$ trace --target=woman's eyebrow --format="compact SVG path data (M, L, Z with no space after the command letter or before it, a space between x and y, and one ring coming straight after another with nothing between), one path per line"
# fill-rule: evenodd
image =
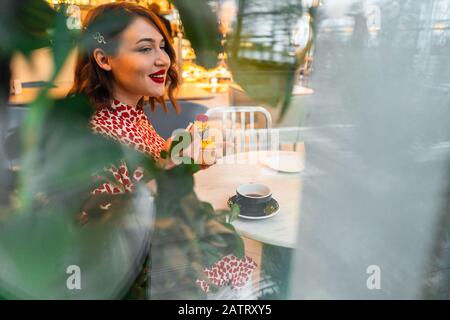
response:
M139 40L135 43L137 44L141 42L147 42L145 41L155 43L157 42L155 39L151 38L143 38ZM164 39L161 39L161 42L164 42Z

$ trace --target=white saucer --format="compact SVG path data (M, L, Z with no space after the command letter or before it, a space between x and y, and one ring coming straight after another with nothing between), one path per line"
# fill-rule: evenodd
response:
M291 173L298 173L304 170L305 166L304 159L304 153L300 152L288 151L280 151L272 155L268 154L265 158L261 159L261 163L266 166L274 170L282 172Z
M270 218L274 216L279 213L279 209L273 213L269 215L265 216L258 217L252 216L248 216L241 214L238 215L238 217L249 220L260 220Z

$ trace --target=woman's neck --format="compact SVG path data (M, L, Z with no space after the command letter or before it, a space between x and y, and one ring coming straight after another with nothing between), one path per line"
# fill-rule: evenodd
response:
M122 92L119 88L119 91L116 87L115 93L113 98L118 100L121 102L134 108L136 108L139 101L142 97L143 96L134 96L127 93Z

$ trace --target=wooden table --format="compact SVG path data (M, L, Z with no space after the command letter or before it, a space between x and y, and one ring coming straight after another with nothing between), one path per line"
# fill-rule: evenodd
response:
M248 238L269 244L289 248L295 248L300 207L301 183L300 174L278 172L260 163L267 156L267 152L258 152L250 152L227 156L219 160L217 164L206 170L198 172L195 176L195 191L200 199L211 203L215 209L227 209L227 200L236 193L236 187L240 184L252 182L266 184L272 191L273 197L278 201L280 208L278 214L273 217L262 220L247 220L239 218L232 223L240 234Z

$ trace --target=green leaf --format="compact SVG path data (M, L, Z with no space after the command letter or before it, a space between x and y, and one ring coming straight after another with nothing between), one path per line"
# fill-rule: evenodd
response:
M31 52L39 48L49 46L50 40L48 33L50 29L54 28L56 19L55 11L51 8L47 2L42 0L22 0L24 1L2 0L0 6L0 37L2 40L0 46L0 54L10 56L16 51L22 52L25 56L29 56Z
M238 233L236 231L233 225L229 223L221 223L223 227L224 227L232 232L231 234L235 237L234 238L233 240L235 244L235 247L233 253L242 260L245 256L245 248L244 243L242 239Z
M231 207L231 215L229 221L230 222L234 222L232 221L236 220L240 213L240 208L237 204L233 204Z
M52 76L52 82L55 79L61 69L69 54L76 44L75 37L78 31L72 31L67 28L67 24L66 5L62 5L59 10L56 14L56 23L55 27L52 31L53 58L54 66L54 72Z
M223 256L223 253L215 247L210 244L206 242L200 242L200 247L203 257L202 262L203 260L204 266L210 267L213 264L220 260Z
M295 75L300 59L291 43L291 33L302 14L301 4L297 1L282 1L256 0L250 1L240 0L239 7L235 29L230 38L227 46L228 62L232 72L234 81L240 85L249 96L261 104L273 107L281 107L281 115L284 115L290 103L292 90L295 80ZM261 21L266 21L263 35L259 27Z
M156 198L156 202L158 213L161 217L166 216L172 216L180 207L182 197L183 198L192 192L194 183L193 179L191 166L182 164L174 167L169 170L163 170L159 172L156 177L158 188L158 197ZM176 189L176 192L172 191Z
M244 259L245 257L245 246L243 241L241 237L236 233L235 235L236 239L236 242L237 246L235 252L236 257L237 257L240 259Z
M60 192L60 190L89 188L92 183L92 175L103 168L119 161L129 151L118 144L101 136L93 134L87 125L92 109L88 100L83 94L71 97L53 101L44 96L31 105L23 132L24 146L24 164L21 173L21 197L23 205L27 208L32 200L32 194L39 190L47 194L54 194Z
M178 10L187 39L189 39L196 53L197 58L196 59L199 64L207 68L211 68L217 66L217 57L220 51L220 38L221 36L218 29L218 22L216 16L212 11L206 0L192 0L188 1L178 0L172 0Z

